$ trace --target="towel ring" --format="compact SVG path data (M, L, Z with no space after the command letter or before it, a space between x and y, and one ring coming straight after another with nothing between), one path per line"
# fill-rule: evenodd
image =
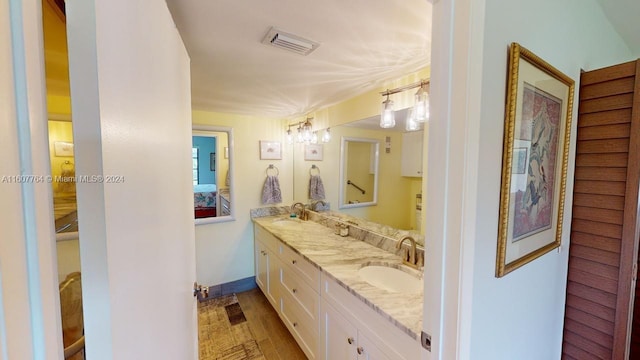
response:
M313 165L312 165L309 171L309 174L312 175L313 175L313 170L317 170L317 175L320 175L320 171L319 166L318 168L315 164Z
M275 170L275 176L279 176L279 171L277 167L276 167L272 164L270 164L266 170L267 177L269 174L269 170Z

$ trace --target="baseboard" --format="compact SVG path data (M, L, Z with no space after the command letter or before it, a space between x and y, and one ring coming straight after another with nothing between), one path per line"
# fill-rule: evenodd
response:
M246 278L222 284L211 286L208 289L208 297L199 297L199 301L203 301L214 298L235 293L247 291L253 289L257 287L255 280L255 276L251 276Z

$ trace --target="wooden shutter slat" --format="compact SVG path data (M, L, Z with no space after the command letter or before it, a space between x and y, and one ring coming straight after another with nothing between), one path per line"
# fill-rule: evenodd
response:
M574 219L572 223L572 229L575 231L586 233L612 238L621 238L622 234L622 226L613 224L601 223L592 221L588 221L579 219Z
M629 146L629 139L612 139L608 140L592 140L578 141L576 151L577 154L616 153L624 153L628 152Z
M607 334L613 334L613 323L611 322L597 317L580 310L571 307L567 307L566 313L566 317L571 319L584 325L600 331Z
M602 360L602 359L576 346L571 343L565 341L563 345L563 352L564 354L563 359L590 360Z
M597 126L601 126L619 124L629 124L631 121L632 108L628 108L626 109L620 109L601 112L585 114L580 115L578 126L579 129L587 127Z
M599 263L584 259L579 258L575 257L577 258L572 258L569 264L570 267L576 269L583 271L587 273L603 277L617 282L618 274L618 267L613 266Z
M627 168L592 167L576 166L575 175L575 180L591 180L614 181L626 181Z
M623 212L619 210L615 210L594 208L579 206L574 206L572 214L573 218L578 219L595 221L604 223L622 225L623 219Z
M574 184L574 193L592 194L607 195L624 196L626 187L626 182L596 181L576 180Z
M608 349L611 349L613 345L613 340L612 336L601 332L592 328L585 326L570 319L565 320L565 328L570 331L584 338L588 339L592 339L595 343L604 347Z
M566 339L577 347L586 351L596 356L600 359L604 359L611 358L606 354L610 354L611 350L598 344L597 344L589 339L585 339L585 338L566 329L565 330L564 335Z
M577 141L588 140L611 139L622 138L629 138L630 134L630 124L618 124L614 125L597 126L589 127L579 129L577 136Z
M620 239L608 238L595 235L591 234L582 233L573 231L571 235L571 241L572 245L581 246L587 248L591 248L607 252L613 253L613 257L619 256L620 250Z
M575 160L580 162L582 166L595 167L619 167L626 168L628 160L628 153L608 153L604 154L578 154Z
M613 266L617 266L619 263L619 254L614 253L584 246L577 245L570 250L574 252L573 256L574 256L589 260L594 261Z
M591 71L585 72L581 74L580 83L581 87L597 83L609 81L630 76L636 76L636 66L635 61L625 63Z
M580 90L580 100L586 100L614 95L629 93L634 93L635 76L632 76L614 79L604 82L583 86Z
M591 300L600 304L610 309L615 309L616 303L616 295L581 284L573 281L569 281L567 288L567 294L571 294L579 297L591 299Z
M574 204L578 206L592 207L597 208L616 210L624 210L624 197L621 196L603 195L581 194L577 193L579 194L574 194Z
M579 110L579 114L615 110L629 108L631 108L633 104L633 94L623 94L619 95L616 95L594 99L590 100L580 101Z
M617 281L605 278L606 277L601 276L578 269L573 268L568 278L571 281L586 285L615 295L617 288Z

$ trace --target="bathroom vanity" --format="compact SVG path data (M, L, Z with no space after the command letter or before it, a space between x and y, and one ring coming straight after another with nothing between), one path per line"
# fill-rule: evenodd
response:
M309 359L416 359L420 357L420 335L422 323L423 289L421 272L402 265L400 256L349 236L344 237L336 234L332 228L311 220L303 221L283 215L254 218L256 282Z

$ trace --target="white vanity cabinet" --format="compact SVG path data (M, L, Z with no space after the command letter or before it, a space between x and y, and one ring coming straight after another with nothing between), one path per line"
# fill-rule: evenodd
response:
M279 276L280 262L276 255L277 245L279 242L276 238L261 227L255 226L255 242L254 251L256 278L256 282L276 311L280 311Z
M422 165L423 153L423 141L424 131L415 131L411 132L407 132L403 133L402 138L401 175L408 177L422 177L423 175Z
M369 360L412 360L420 358L420 342L400 330L329 276L293 249L286 245L257 223L254 227L255 233L255 250L256 282L278 313L283 322L308 358L328 360L346 359Z
M385 354L354 325L345 318L341 313L336 310L326 301L322 299L321 306L321 340L322 348L320 351L321 359L325 360L340 359L379 360L389 360L393 359Z
M329 276L322 274L321 279L321 355L323 360L344 359L373 360L377 359L412 360L421 358L420 343L393 325L386 319L353 295Z

